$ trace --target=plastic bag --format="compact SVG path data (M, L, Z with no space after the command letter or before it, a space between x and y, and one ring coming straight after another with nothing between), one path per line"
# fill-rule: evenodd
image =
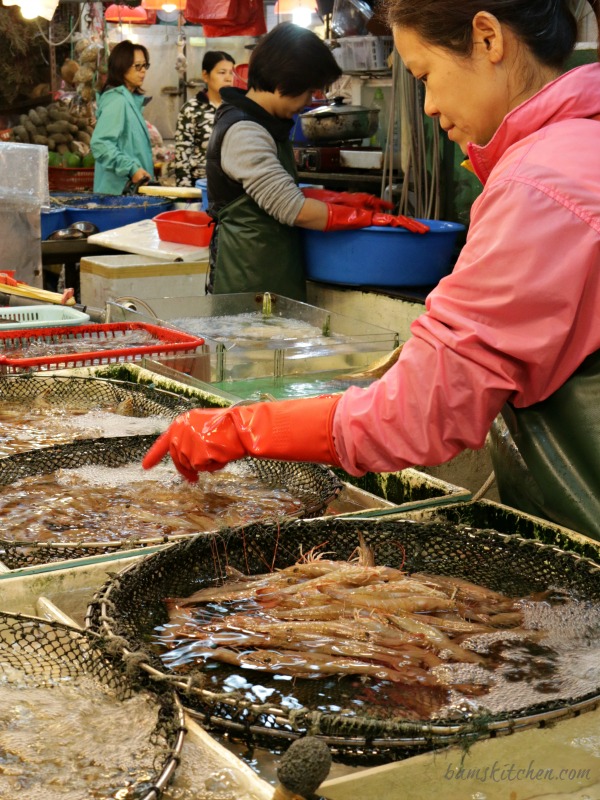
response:
M331 24L331 29L333 36L338 38L349 36L365 35L368 33L367 24L373 16L373 11L369 3L364 0L335 0L333 10Z
M0 201L5 208L9 207L13 210L24 212L39 211L41 206L49 204L48 171L48 148L41 145L25 144L9 142L0 142Z
M251 13L250 4L242 0L188 0L184 14L187 22L203 25L224 25L229 26L245 24L249 20Z

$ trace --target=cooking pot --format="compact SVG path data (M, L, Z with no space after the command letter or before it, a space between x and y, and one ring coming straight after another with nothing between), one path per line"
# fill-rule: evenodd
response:
M307 139L314 142L326 142L363 139L371 137L377 130L379 109L344 104L342 98L335 98L331 104L325 106L321 106L299 115L302 131Z

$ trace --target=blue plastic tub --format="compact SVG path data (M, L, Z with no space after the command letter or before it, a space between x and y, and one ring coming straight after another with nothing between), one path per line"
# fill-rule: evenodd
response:
M307 278L313 280L328 283L347 285L396 287L411 286L432 286L452 270L457 235L466 228L459 223L431 220L420 220L431 227L427 234L414 234L402 228L372 227L357 230L326 232L303 229Z
M200 188L202 192L201 201L201 210L207 212L208 210L209 201L207 187L207 180L205 178L196 180L195 185L196 188Z
M83 193L54 193L50 195L64 205L66 212L66 224L61 227L67 227L77 221L87 221L93 223L102 232L147 219L151 219L156 215L172 208L172 201L166 198L137 195L130 196Z
M66 220L67 218L65 209L61 208L54 208L52 207L48 209L42 209L41 214L41 240L47 240L51 233L62 228L68 227Z

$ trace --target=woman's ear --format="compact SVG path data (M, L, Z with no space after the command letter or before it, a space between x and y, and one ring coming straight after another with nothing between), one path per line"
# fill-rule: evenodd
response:
M472 22L473 38L473 44L482 54L485 53L492 63L498 63L504 56L505 43L504 38L503 28L499 20L492 14L482 10L475 15Z

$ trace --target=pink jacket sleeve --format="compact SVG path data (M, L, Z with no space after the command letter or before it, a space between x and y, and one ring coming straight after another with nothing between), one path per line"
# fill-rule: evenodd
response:
M427 298L426 312L411 325L412 335L395 366L381 379L365 390L354 386L346 391L336 411L333 429L335 446L343 466L350 474L359 475L367 471L393 471L414 465L433 465L447 461L465 448L481 448L491 423L507 399L520 407L539 402L560 387L587 355L600 348L600 276L598 272L599 218L587 215L559 194L539 190L531 181L499 181L491 187L474 203L468 240L451 275L445 278Z

